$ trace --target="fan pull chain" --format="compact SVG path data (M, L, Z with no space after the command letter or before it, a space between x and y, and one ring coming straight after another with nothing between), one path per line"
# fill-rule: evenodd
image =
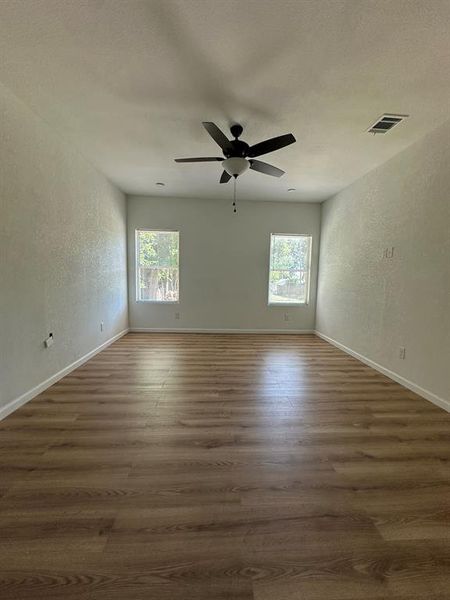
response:
M234 184L233 201L233 212L236 213L237 213L236 196L236 185L237 177L234 177Z

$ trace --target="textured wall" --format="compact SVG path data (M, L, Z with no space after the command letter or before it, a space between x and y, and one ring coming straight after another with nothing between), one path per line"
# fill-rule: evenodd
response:
M128 233L130 326L142 328L259 329L314 329L315 299L320 222L320 204L239 202L238 213L233 214L230 200L197 200L139 197L130 197L128 201ZM180 230L180 305L159 305L136 302L134 231L140 228L175 229ZM309 305L297 307L267 306L270 232L275 233L304 233L313 235L311 298ZM180 312L180 320L175 320L175 312ZM289 315L289 321L285 321L285 314Z
M323 205L317 313L317 330L444 399L450 400L450 122L358 181ZM393 259L382 258L385 247L394 247ZM406 347L406 360L399 359L399 346Z
M124 196L55 134L4 87L0 87L0 403L0 408L104 342L127 326L126 263L126 210ZM56 342L51 349L44 349L43 342L49 332L53 332ZM104 332L99 331L102 319L105 325Z

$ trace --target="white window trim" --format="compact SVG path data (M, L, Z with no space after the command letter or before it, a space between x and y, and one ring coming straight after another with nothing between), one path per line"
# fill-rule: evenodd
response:
M137 303L163 305L175 305L180 303L180 278L181 280L180 259L181 254L180 250L181 240L180 230L162 229L156 229L148 227L135 228L135 275L134 273L135 281L135 302ZM158 233L177 233L179 245L178 250L178 261L179 281L178 300L143 300L139 299L139 290L138 275L140 266L139 261L138 245L139 241L139 231L148 231Z
M269 238L269 267L268 272L267 295L267 303L269 307L304 307L309 305L310 299L311 275L311 262L312 256L313 236L310 234L282 233L271 232ZM310 239L308 262L308 281L306 293L306 302L270 302L270 279L271 269L272 242L273 236L300 237L305 237Z

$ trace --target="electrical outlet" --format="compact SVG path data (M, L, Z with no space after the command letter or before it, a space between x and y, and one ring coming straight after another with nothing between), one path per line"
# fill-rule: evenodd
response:
M180 314L181 313L177 312L175 314L175 319L178 320L180 319Z
M100 331L103 332L104 330L104 323L102 320L100 323Z
M405 360L406 356L406 351L405 347L400 347L399 350L399 357L401 360Z
M383 258L386 259L392 259L394 255L394 247L388 247L383 250Z
M290 319L288 314L284 314L284 321L289 321Z

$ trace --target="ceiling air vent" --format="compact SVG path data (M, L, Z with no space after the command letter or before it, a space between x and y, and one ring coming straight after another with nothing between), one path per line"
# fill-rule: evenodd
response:
M384 134L391 130L395 126L409 116L407 115L383 114L367 131L374 134L380 133Z

